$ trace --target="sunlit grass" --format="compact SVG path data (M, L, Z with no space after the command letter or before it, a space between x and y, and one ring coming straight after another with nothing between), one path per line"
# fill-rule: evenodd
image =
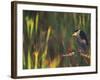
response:
M34 68L37 69L38 67L38 59L39 53L40 52L36 51L32 54L34 54L35 61L35 65Z
M56 58L51 61L50 62L49 67L51 68L55 68L59 66L61 60L60 55L58 55L55 57Z
M34 21L31 17L30 19L27 15L26 19L27 31L29 37L31 38L32 37L32 33L34 30L33 31L34 27Z
M27 60L28 63L27 68L30 69L31 69L31 56L30 49L28 49L28 58L27 56L28 60L27 58L28 62Z
M37 34L38 27L39 15L38 13L36 16L36 20L34 21L36 21L35 26L36 24L35 29Z

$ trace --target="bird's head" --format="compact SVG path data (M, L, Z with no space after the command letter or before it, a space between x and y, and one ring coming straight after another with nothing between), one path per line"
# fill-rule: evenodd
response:
M77 30L76 29L72 35L74 37L75 37L79 36L80 32L80 29Z
M88 41L86 33L82 30L78 29L77 31L76 29L72 35L73 37L78 38L78 36L81 40L85 40L87 45L88 45Z

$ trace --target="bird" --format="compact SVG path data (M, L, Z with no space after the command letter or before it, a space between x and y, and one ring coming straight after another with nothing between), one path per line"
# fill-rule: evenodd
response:
M86 35L85 31L78 29L77 30L76 29L72 35L72 36L76 38L76 40L78 47L78 52L81 53L85 54L88 48L89 43L88 45L87 33Z
M74 31L72 35L74 37L75 37L77 43L78 51L76 52L78 52L80 56L80 60L79 65L90 65L90 57L88 52L89 48L89 45L87 35L85 32L85 31L78 29Z

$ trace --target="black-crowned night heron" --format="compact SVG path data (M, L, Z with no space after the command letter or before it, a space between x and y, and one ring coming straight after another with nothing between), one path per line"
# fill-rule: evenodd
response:
M85 32L79 29L75 31L73 31L75 32L71 35L76 38L77 43L78 47L78 52L81 53L86 53L88 46L88 41L87 36Z

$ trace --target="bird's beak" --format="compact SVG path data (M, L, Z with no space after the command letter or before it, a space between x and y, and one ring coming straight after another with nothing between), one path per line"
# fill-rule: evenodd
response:
M77 36L77 33L73 33L72 36L75 37Z

